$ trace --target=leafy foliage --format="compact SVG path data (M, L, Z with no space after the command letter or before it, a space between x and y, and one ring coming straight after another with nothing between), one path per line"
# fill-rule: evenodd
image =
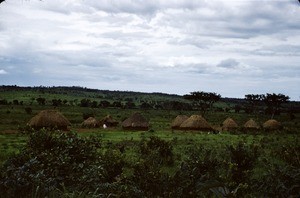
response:
M155 164L156 163L160 164L164 163L170 165L172 165L174 162L173 147L171 143L161 139L155 136L151 136L149 141L143 140L140 143L140 150L143 157L151 156L156 158Z
M278 94L272 93L274 94L267 93L265 94L249 94L245 95L245 99L249 104L250 106L247 108L246 109L248 113L256 112L257 105L263 102L265 103L267 107L265 111L266 114L270 114L272 115L271 118L273 118L275 114L280 114L280 109L282 105L283 104L288 102L290 97L283 94Z
M276 150L269 150L270 146L276 146L275 138L265 138L260 140L255 144L249 143L245 144L246 138L241 142L232 143L220 148L214 147L196 146L196 142L190 141L187 147L182 148L180 154L175 152L173 147L184 139L176 139L168 141L155 136L146 137L145 134L140 142L131 141L122 142L123 147L110 141L109 144L95 136L81 137L72 132L66 133L58 131L49 131L43 130L37 131L27 130L28 142L20 153L13 156L1 167L0 184L1 197L144 197L242 197L247 196L286 197L299 195L299 147L296 140L290 146L284 145ZM261 157L263 146L273 158L265 159ZM264 170L262 174L258 171Z
M255 185L254 185L259 192L265 197L299 197L300 195L300 168L288 165L268 165L267 170L263 175L262 179L256 181Z
M212 150L208 150L201 147L196 148L188 150L189 155L185 161L180 164L179 170L175 174L172 181L174 186L174 192L181 197L197 197L205 195L203 194L209 195L214 188L218 188L224 186L219 181L219 175L218 175L221 163L213 154Z
M245 100L249 103L250 107L249 107L245 110L249 113L252 112L256 113L256 110L258 109L256 109L259 103L261 103L264 97L264 95L262 94L249 94L245 95Z
M184 98L188 100L191 100L193 103L197 108L201 109L202 113L205 114L207 110L207 109L212 108L212 106L213 104L221 99L221 95L215 93L205 92L200 92L196 91L198 92L191 92L190 94L184 95Z
M271 94L267 93L268 94L264 95L263 100L267 106L269 108L267 108L270 114L272 114L272 119L276 113L279 114L280 112L280 108L283 103L287 103L289 100L289 96L285 96L284 94L274 94L276 93Z
M230 161L228 165L229 165L231 183L232 182L236 184L239 184L245 181L249 180L249 176L250 172L254 167L254 165L258 157L258 147L255 145L247 146L242 142L240 142L236 147L232 146L228 146L227 148L229 151L230 157Z
M1 173L0 191L6 196L19 197L28 194L33 193L34 189L39 185L39 191L42 195L46 195L55 189L61 189L65 187L72 189L82 189L95 187L94 184L113 181L115 177L122 172L123 162L120 155L115 153L97 152L101 147L101 142L97 137L81 138L74 133L70 133L54 132L43 130L32 132L26 146L19 154L13 157L6 162ZM114 163L114 167L110 165Z

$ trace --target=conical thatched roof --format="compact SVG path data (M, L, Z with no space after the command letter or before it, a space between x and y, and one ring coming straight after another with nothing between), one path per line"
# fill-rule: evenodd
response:
M180 125L186 120L189 118L188 116L184 115L178 115L173 121L171 124L171 128L174 129L180 129Z
M222 130L234 130L238 128L238 125L232 118L228 117L222 124Z
M267 121L263 124L263 128L269 130L277 130L282 128L281 123L273 119L271 119Z
M244 125L244 128L249 129L259 129L260 128L258 124L252 119L248 120Z
M67 127L71 124L68 119L59 112L55 110L44 110L40 112L35 116L28 122L28 125L34 128L39 129L44 127L47 128L56 128L60 129L67 130Z
M180 125L180 128L186 130L196 130L207 131L211 131L213 130L209 123L201 116L199 115L193 115L186 120Z
M100 124L102 125L104 124L108 127L112 127L117 126L119 122L113 119L111 115L108 115L106 116L100 120Z
M149 126L149 124L147 120L139 113L135 113L128 118L122 122L122 127L123 129L132 130L148 130Z
M97 120L93 117L90 117L86 119L86 121L85 119L81 125L83 127L91 128L95 128L99 126L99 124Z

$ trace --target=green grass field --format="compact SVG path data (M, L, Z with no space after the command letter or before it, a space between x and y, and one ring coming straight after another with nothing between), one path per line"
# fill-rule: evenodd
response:
M109 141L116 142L128 140L133 140L138 141L143 136L155 135L167 140L178 139L178 141L184 142L193 142L196 144L203 144L218 145L235 143L246 138L247 139L258 139L275 135L269 134L262 130L259 135L254 136L245 134L240 130L241 135L234 135L229 132L221 135L216 135L198 132L188 132L178 131L172 132L170 125L173 119L179 114L191 115L201 113L196 111L157 110L120 109L112 108L106 108L102 109L98 108L93 108L74 106L63 106L55 108L60 111L69 119L72 124L70 130L77 132L83 136L94 134L95 135L100 135L104 140ZM18 135L18 129L25 127L27 122L35 115L42 110L47 109L53 109L54 107L50 105L41 106L36 104L29 106L33 109L31 114L26 113L24 109L27 105L1 105L0 114L0 132L1 136L0 143L2 156L2 162L10 154L17 151L18 144L22 145L27 137ZM136 111L140 112L149 120L151 132L133 132L123 131L120 125L113 129L109 129L105 130L100 128L92 129L82 129L80 126L83 121L83 114L86 112L92 112L98 120L107 115L112 115L116 120L120 122ZM216 128L220 128L221 123L228 117L232 117L241 127L249 118L254 118L261 126L263 122L269 119L269 115L226 112L208 112L205 116L208 122ZM282 114L279 116L274 117L283 124L284 129L274 136L289 138L289 134L299 135L300 115L296 115L295 119L290 121L287 114Z

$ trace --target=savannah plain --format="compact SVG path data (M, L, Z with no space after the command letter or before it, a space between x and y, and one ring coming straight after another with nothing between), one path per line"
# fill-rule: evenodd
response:
M182 96L157 93L146 93L99 90L77 87L32 87L2 86L0 90L0 161L1 167L0 190L4 197L144 197L271 197L298 197L300 190L300 135L300 102L289 101L280 105L279 112L273 114L265 110L268 108L262 100L254 105L248 99L221 98L205 109L201 108ZM30 119L44 109L54 109L63 114L71 123L67 131L52 129L33 129L27 125ZM212 127L212 131L172 129L171 124L177 115L202 115ZM137 111L149 122L148 130L123 130L122 121ZM91 116L99 120L110 114L119 124L114 127L82 127L82 121ZM271 118L278 120L282 127L274 130L263 129L263 123ZM229 117L236 121L238 128L231 130L222 130L222 122ZM249 130L242 126L251 118L256 121L260 128Z

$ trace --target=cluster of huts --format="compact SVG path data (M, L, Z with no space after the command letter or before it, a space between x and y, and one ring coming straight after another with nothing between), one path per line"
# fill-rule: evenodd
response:
M55 110L43 110L29 121L28 124L30 126L37 129L45 127L46 128L58 128L66 131L71 124L67 118L59 112ZM179 115L172 121L171 126L172 130L182 130L213 131L217 130L211 125L200 115L193 115L189 117L185 115ZM122 122L121 125L124 130L140 130L144 131L149 129L149 124L148 120L143 117L140 113L134 113L129 117ZM106 128L115 127L120 123L108 115L103 118L100 121L93 117L90 117L84 121L81 125L83 127L92 128L101 127ZM221 125L223 131L229 131L236 130L240 128L236 122L231 118L227 118ZM277 120L272 119L265 122L262 127L267 130L277 130L282 128L281 124ZM261 128L253 119L250 119L241 127L248 130L255 130Z
M53 110L44 110L40 112L35 116L28 122L28 125L36 129L45 128L56 128L64 130L67 130L70 125L71 125L70 121L61 113L59 111ZM126 130L148 130L149 126L149 122L139 113L135 113L129 117L122 122L122 128ZM115 127L120 123L114 119L113 119L111 115L108 115L103 118L100 120L95 119L97 118L91 117L88 118L82 122L81 127L88 128L95 128L99 127L108 128Z
M174 120L171 125L172 129L187 130L192 130L209 131L213 131L217 130L217 129L209 124L202 116L198 115L193 115L189 117L185 115L178 115ZM221 130L224 131L231 131L236 130L240 128L238 124L232 118L228 117L222 124L221 126ZM272 119L265 122L262 127L267 130L277 130L282 128L281 124L277 121L273 119ZM253 120L253 119L249 119L242 127L246 130L254 130L262 128Z

